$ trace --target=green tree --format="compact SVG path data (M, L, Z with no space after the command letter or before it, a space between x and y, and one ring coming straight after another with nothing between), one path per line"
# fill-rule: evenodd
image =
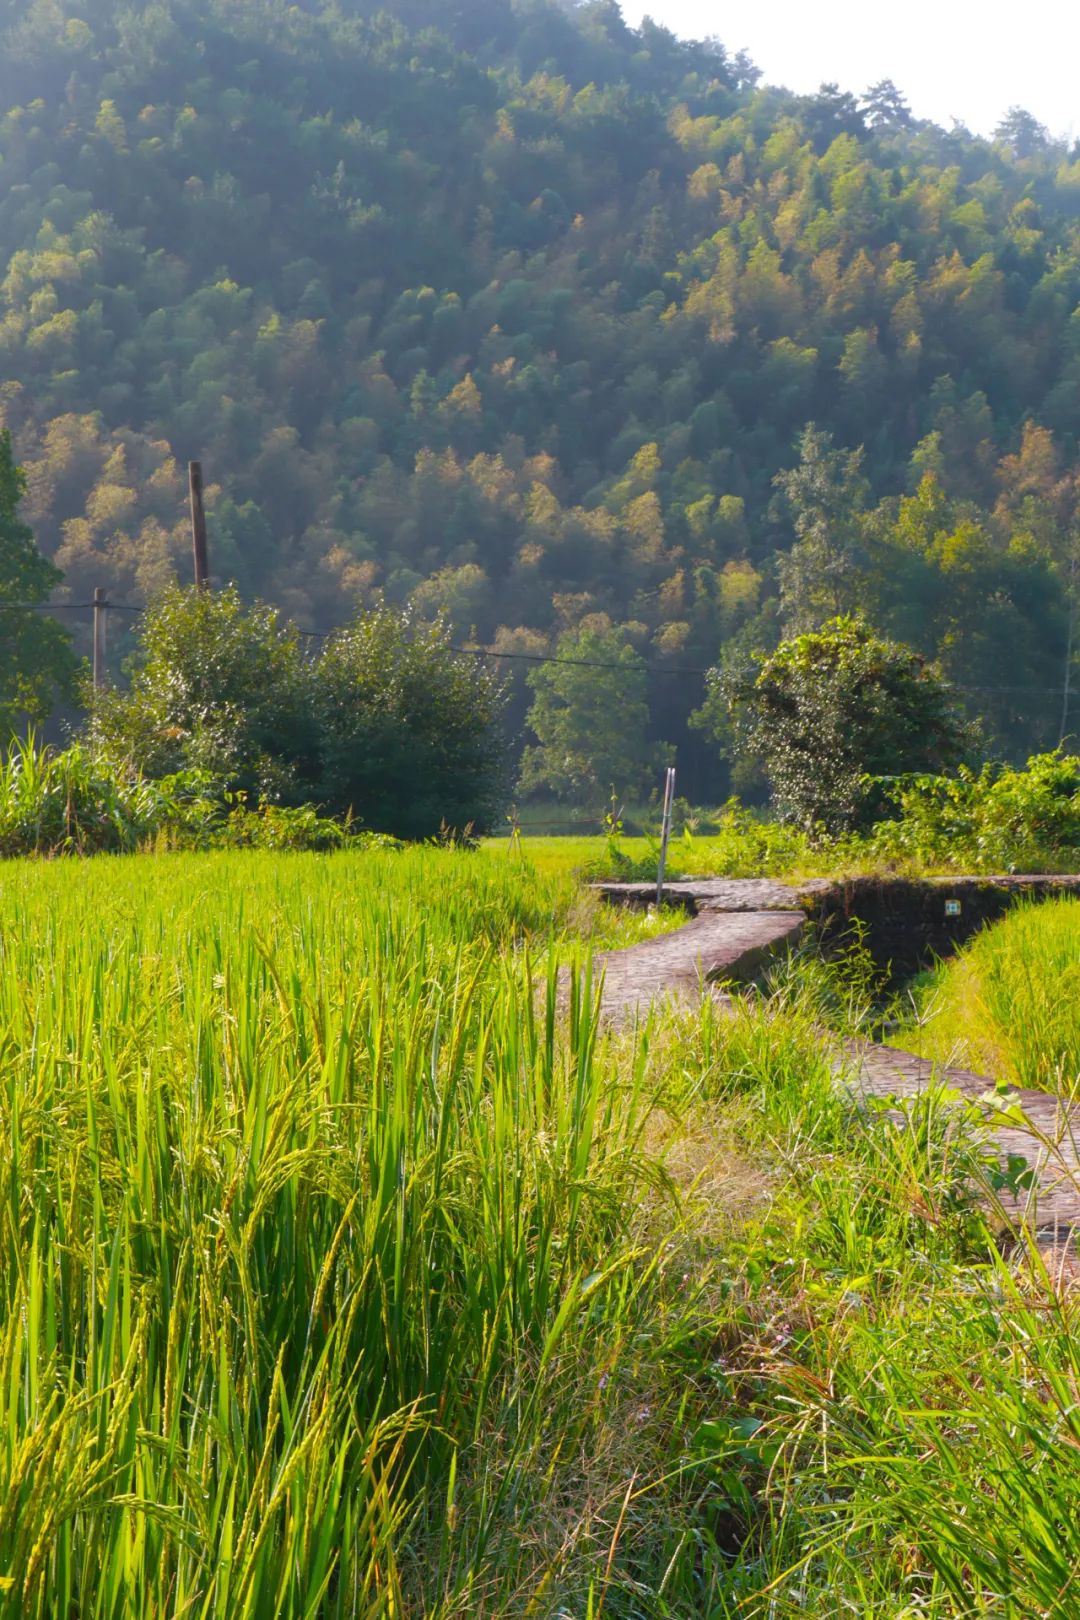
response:
M526 722L539 742L525 749L519 785L523 794L549 792L560 798L594 804L604 799L613 784L620 793L635 796L645 793L673 751L648 739L649 712L646 665L620 629L586 626L563 635L557 645L557 662L540 665L530 672L527 680L535 696Z
M795 545L778 560L783 621L788 631L806 631L860 606L866 565L862 525L869 489L862 471L863 450L835 450L831 435L809 423L799 438L799 465L776 476L775 483L790 511L796 535Z
M318 762L317 740L312 720L309 672L303 661L297 633L282 623L276 610L265 605L245 606L234 588L215 592L193 588L168 590L146 614L129 691L105 691L94 699L89 732L97 746L114 761L129 761L154 778L187 768L206 769L226 788L273 801L300 802L310 797Z
M910 109L904 97L891 79L883 79L867 89L863 95L862 109L867 122L872 129L907 129L913 122Z
M369 827L407 837L432 836L444 824L459 831L489 829L502 809L507 783L501 683L480 659L454 652L445 624L415 622L408 614L385 607L363 615L329 641L313 672L314 712L320 747L320 800L329 811L351 810Z
M10 433L0 432L0 739L6 740L21 724L44 721L57 702L70 696L76 666L67 633L56 620L33 610L35 604L43 604L62 576L37 550L31 529L19 517L19 505L26 488L22 470L15 464Z
M714 672L712 681L730 718L735 755L762 762L779 815L809 829L823 827L831 834L849 829L868 813L870 801L864 777L940 771L961 760L966 736L954 695L933 665L904 645L879 638L857 618L831 620L819 631L788 640L762 660L755 674Z

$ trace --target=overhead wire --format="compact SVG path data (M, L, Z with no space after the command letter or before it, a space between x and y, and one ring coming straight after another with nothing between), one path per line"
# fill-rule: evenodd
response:
M487 647L468 647L450 644L449 650L457 654L482 659L516 661L534 664L584 668L626 673L628 666L620 662L584 659ZM109 601L78 603L11 603L0 601L0 613L11 610L52 612L61 611L89 612L97 609L142 615L147 609L139 605ZM967 684L948 682L954 690L971 695L1005 694L1061 697L1061 687L1012 684ZM645 666L647 674L660 676L703 678L708 676L716 666L686 666L650 664ZM350 625L338 624L322 630L296 627L299 635L307 639L324 640L349 629ZM747 674L754 666L747 666Z

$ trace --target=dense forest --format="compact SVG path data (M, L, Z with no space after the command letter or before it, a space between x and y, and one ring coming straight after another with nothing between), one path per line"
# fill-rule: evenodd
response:
M126 603L145 602L187 565L184 461L205 464L214 575L281 606L303 627L324 630L380 598L447 615L460 639L532 655L580 645L645 662L648 738L677 746L687 789L703 797L727 787L713 744L687 723L706 691L700 671L849 610L940 661L995 752L1012 757L1055 742L1080 721L1070 697L1080 504L1080 157L1015 108L991 141L915 120L893 85L804 97L762 85L753 64L715 42L685 43L651 22L629 29L612 0L563 7L550 0L149 0L11 0L0 46L0 410L28 479L23 511L44 554L64 573L55 601L83 602L98 584ZM520 729L528 696L517 664L513 720Z

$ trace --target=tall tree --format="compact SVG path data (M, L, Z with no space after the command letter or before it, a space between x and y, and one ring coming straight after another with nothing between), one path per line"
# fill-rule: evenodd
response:
M834 449L831 435L809 423L799 438L799 465L778 475L774 481L789 507L796 537L795 546L778 560L782 615L786 630L796 632L814 629L826 620L851 611L862 603L865 562L863 520L869 488L862 471L863 451Z
M56 620L34 609L45 603L62 576L37 550L31 528L20 519L19 506L26 487L22 470L15 464L10 433L0 432L0 742L4 742L21 724L43 722L58 701L70 696L76 667L67 633Z
M587 624L560 637L556 662L539 666L527 677L535 696L527 721L539 744L525 749L520 782L522 793L550 792L558 797L598 804L613 786L617 792L635 796L646 792L671 751L648 740L647 669L621 629Z
M910 127L913 121L910 109L905 99L891 79L883 79L866 90L863 97L862 110L867 122L872 129L902 129Z
M720 732L721 744L763 765L778 813L811 831L819 826L834 834L853 827L873 804L866 777L941 770L960 761L966 737L958 703L938 670L910 648L875 636L866 625L851 617L831 621L819 631L785 641L755 669L744 672L715 671L710 683L730 715L730 728ZM721 705L714 705L702 715L705 722L720 717Z

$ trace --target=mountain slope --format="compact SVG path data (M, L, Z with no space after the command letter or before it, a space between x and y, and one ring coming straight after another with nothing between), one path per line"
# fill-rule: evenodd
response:
M537 649L586 615L607 614L657 664L709 664L732 638L764 639L816 607L777 598L777 564L810 522L840 551L845 583L837 598L941 655L1004 750L1056 740L1074 567L1076 435L1080 429L1080 161L1019 114L995 144L914 122L887 86L860 105L833 90L805 99L760 86L750 63L651 26L629 30L613 4L404 3L283 5L260 0L40 0L17 5L0 47L0 405L30 476L29 517L76 601L98 584L140 601L185 562L182 461L198 455L207 469L215 570L321 627L378 593L449 611L461 634ZM843 501L773 485L811 419L843 446L866 446ZM655 685L656 732L678 741L701 686L691 678ZM822 440L817 473L840 477ZM1005 644L1013 694L998 691Z

